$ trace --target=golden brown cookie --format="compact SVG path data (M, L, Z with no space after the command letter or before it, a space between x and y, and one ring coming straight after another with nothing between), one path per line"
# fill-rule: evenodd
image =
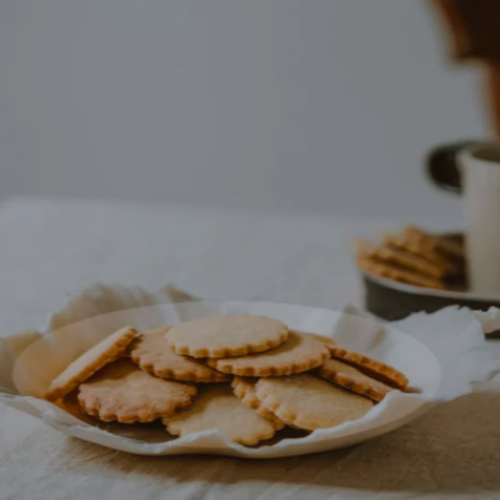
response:
M165 327L142 333L132 344L130 350L130 356L133 362L137 364L141 369L160 377L182 381L204 383L221 382L228 381L229 377L210 367L200 360L176 354L168 342L166 337L169 327Z
M358 419L365 415L373 406L373 402L369 399L351 392L347 391L309 373L303 373L284 377L262 378L257 382L255 394L262 404L266 408L287 424L310 431L322 428L334 427L348 421Z
M256 396L255 391L255 387L258 381L258 378L234 377L234 378L231 384L235 395L239 398L244 405L255 411L261 416L267 419L283 423L275 414L263 406L261 402Z
M171 284L165 287L164 289L169 296L172 301L178 303L184 302L188 302L201 300L197 298L178 288L175 285Z
M332 357L343 361L353 365L366 374L393 387L403 390L407 387L409 382L407 378L403 373L388 365L368 357L368 356L336 346L331 349Z
M309 333L309 335L314 337L321 341L322 342L328 347L337 345L336 341L333 338L318 334L314 333Z
M386 394L395 389L375 379L364 374L355 367L334 358L330 358L323 362L323 364L314 371L323 378L332 382L344 388L352 391L358 394L363 395L377 402L382 400Z
M177 354L188 355L195 357L212 357L243 356L251 353L264 351L278 346L288 338L288 328L278 320L262 316L242 315L228 315L203 318L191 321L172 327L168 334L167 340Z
M406 251L398 250L384 246L378 246L364 240L357 240L355 244L358 252L358 256L370 259L376 259L377 261L384 262L388 264L394 264L423 275L436 279L442 278L447 274L447 269L436 263L428 260L420 256Z
M437 251L430 249L415 238L407 238L401 235L383 232L382 237L383 242L387 247L406 252L416 255L441 267L447 274L455 274L461 271L457 265L453 260L446 257Z
M184 436L192 433L215 429L219 429L229 440L246 445L253 445L262 440L271 438L284 425L276 421L265 419L243 404L234 394L229 385L225 384L202 386L191 407L175 415L163 419L168 431L174 435Z
M361 256L357 256L357 263L359 268L369 273L403 283L428 288L442 290L446 288L443 282L437 279L423 275L413 271L408 270L399 266L392 264L373 258Z
M208 360L209 365L224 373L242 376L255 376L259 377L280 376L307 371L318 366L331 355L326 342L317 336L303 332L290 331L288 339L279 346L264 352L237 357L219 358L213 358Z
M117 331L92 347L92 348L85 352L75 360L60 374L52 382L45 395L46 399L54 401L63 397L68 394L79 385L108 363L117 358L122 354L137 335L137 331L131 327L126 327Z
M151 375L139 369L129 359L119 359L103 368L90 379L81 385L79 389L78 400L83 412L104 421L117 421L123 423L150 422L158 418L165 417L174 413L181 408L189 406L196 392L196 386L160 378Z
M430 251L437 251L454 258L462 260L465 258L465 248L459 243L449 239L431 234L416 226L408 226L403 229L403 233L408 240L416 242Z

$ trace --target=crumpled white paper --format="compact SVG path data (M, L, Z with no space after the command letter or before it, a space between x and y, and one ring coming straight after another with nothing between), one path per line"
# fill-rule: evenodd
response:
M392 326L410 334L429 347L439 360L443 371L443 379L439 393L440 399L450 400L470 392L476 384L493 380L500 371L500 340L486 340L484 335L497 329L490 326L500 321L500 309L491 308L487 314L456 306L449 306L433 314L418 313L400 321L391 323Z
M50 426L77 437L116 449L143 454L215 453L252 458L267 458L316 452L353 444L387 432L411 420L437 401L453 398L471 391L471 383L488 381L500 370L500 358L497 345L485 342L480 321L492 323L500 311L490 311L485 318L466 309L448 308L432 315L418 314L400 322L384 325L351 309L346 314L310 307L252 302L214 302L206 301L168 305L172 300L187 300L191 297L175 289L151 293L139 288L97 285L74 297L62 310L50 316L45 333L25 332L0 341L0 401L43 420ZM245 447L228 441L220 432L215 430L191 435L181 439L173 439L161 428L137 429L117 424L102 429L91 425L76 413L72 414L40 398L49 383L69 362L102 338L126 323L144 329L211 314L243 313L273 315L293 328L334 336L342 346L358 350L395 366L409 375L411 382L422 390L421 394L392 393L363 418L331 429L322 429L302 438L290 438L256 448ZM420 341L397 331L408 332Z

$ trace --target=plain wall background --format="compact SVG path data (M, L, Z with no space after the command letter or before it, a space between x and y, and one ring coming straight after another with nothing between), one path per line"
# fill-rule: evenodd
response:
M0 0L0 195L19 194L56 195L195 204L205 206L406 216L452 216L459 208L459 200L431 189L420 170L426 149L438 142L485 135L485 126L478 91L481 76L471 69L456 68L447 62L446 42L427 2L419 0Z

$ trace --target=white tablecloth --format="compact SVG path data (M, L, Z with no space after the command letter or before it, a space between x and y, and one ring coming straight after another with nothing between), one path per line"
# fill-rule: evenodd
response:
M105 283L141 284L151 290L171 282L203 298L253 298L336 307L359 302L360 292L347 245L348 238L395 226L397 222L351 218L281 215L136 206L87 202L17 199L0 205L0 311L3 335L30 328L41 328L47 312L58 308L66 295L98 281ZM440 405L422 418L393 433L353 448L312 456L257 462L211 457L151 458L122 454L64 436L32 418L0 405L0 499L147 499L235 499L239 500L326 499L500 498L500 395L479 393Z

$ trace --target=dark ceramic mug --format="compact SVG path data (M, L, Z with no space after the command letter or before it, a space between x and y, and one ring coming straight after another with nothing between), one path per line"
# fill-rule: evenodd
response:
M479 141L466 140L462 141L440 145L430 150L427 156L426 167L427 173L432 183L442 189L458 194L462 194L462 173L458 165L458 157L463 151L480 143Z
M438 290L423 288L398 282L363 272L363 279L365 287L365 305L366 309L379 317L389 320L395 320L403 318L412 313L423 311L431 313L447 306L455 305L468 307L475 310L486 310L493 306L500 308L500 293L477 293L471 290L465 291ZM466 195L467 181L464 169L460 166L460 159L464 159L465 152L469 152L483 145L480 141L463 141L439 146L430 151L427 156L426 169L431 181L440 188L454 193ZM463 239L463 235L441 235L455 240ZM500 339L500 330L487 337ZM496 169L500 161L493 165Z
M463 195L466 243L468 260L468 274L471 291L475 292L500 295L500 143L472 141L464 141L457 143L440 146L431 151L428 157L427 170L434 184L443 189Z

